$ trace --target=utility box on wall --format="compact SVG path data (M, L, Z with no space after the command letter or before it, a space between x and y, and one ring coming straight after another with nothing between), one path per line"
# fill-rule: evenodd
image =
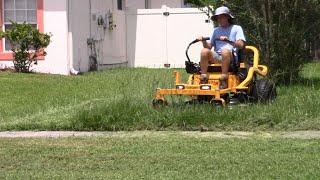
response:
M141 9L128 11L127 16L127 54L130 67L149 67L153 68L172 67L184 67L185 59L185 50L189 42L200 36L209 36L213 28L213 24L209 21L207 15L203 12L196 8L169 8L165 6L160 9ZM195 46L190 49L190 56L193 60L198 61L202 45Z

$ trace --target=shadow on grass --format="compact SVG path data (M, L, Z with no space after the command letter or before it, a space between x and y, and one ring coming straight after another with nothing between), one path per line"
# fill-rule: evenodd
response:
M320 77L309 77L297 76L299 77L291 78L287 78L291 80L281 80L275 81L277 86L284 86L288 87L293 86L297 86L314 87L320 87Z
M299 78L291 83L291 85L296 85L307 86L316 87L320 87L320 76L319 78L315 77L310 78L300 77Z

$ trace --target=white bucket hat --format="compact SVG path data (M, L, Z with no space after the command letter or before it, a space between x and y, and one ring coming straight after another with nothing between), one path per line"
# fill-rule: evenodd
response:
M227 14L228 15L233 19L234 19L234 17L230 12L229 8L224 6L222 6L220 7L215 10L215 15L211 18L214 20L216 20L219 15L223 14Z

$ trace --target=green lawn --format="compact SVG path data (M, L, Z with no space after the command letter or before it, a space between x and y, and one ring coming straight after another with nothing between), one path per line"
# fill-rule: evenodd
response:
M108 70L101 72L89 73L79 76L66 76L35 74L23 74L0 72L1 95L0 100L0 130L132 130L197 130L201 129L216 130L247 130L251 131L260 130L320 130L320 103L319 99L320 93L320 63L312 63L306 65L302 74L301 82L287 86L278 86L278 98L274 103L266 105L251 105L229 109L215 109L209 105L184 106L184 98L169 97L169 102L175 100L170 106L158 109L154 109L151 104L156 87L168 88L173 86L172 69L146 69L140 68L136 69L124 68Z
M246 139L221 139L206 137L189 137L171 133L161 136L111 137L46 139L0 139L0 179L318 179L320 175L320 140L301 140L274 138L253 137Z

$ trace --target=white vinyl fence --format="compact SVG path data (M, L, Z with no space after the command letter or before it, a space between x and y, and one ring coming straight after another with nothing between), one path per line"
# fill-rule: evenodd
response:
M186 59L185 54L185 50L188 44L196 38L200 36L209 36L212 30L213 26L212 22L207 22L208 18L205 13L195 8L169 8L164 6L160 9L147 9L129 10L126 17L127 29L127 56L130 67L138 67L161 68L167 65L174 68L177 67L184 67L184 63ZM198 62L201 48L202 47L201 42L191 48L189 53L192 60Z

